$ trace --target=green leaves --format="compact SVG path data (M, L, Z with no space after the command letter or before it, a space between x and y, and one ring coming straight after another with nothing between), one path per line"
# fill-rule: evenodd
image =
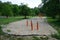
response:
M60 13L59 9L60 11L59 4L60 6L59 0L49 0L46 4L45 2L42 8L41 7L42 11L47 15L45 16L49 16L53 18L56 18L57 15L60 16L59 12ZM46 0L42 0L44 1Z
M33 16L38 15L39 11L40 13L39 8L35 7L36 8L29 8L26 4L16 5L18 4L13 4L10 2L1 2L0 0L0 16L4 16L8 17L13 16L24 16L26 19L26 16Z

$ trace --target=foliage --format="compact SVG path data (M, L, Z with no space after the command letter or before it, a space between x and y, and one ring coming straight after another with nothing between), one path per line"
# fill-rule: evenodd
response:
M58 0L42 0L43 4L43 7L40 9L47 15L45 16L49 16L53 18L58 18L56 19L60 20L60 10L59 12L60 8L60 1ZM46 1L47 1L47 2L46 3Z
M5 33L2 31L2 27L0 25L0 35L3 35Z
M41 37L33 36L33 40L48 40L48 37L46 35L45 37L43 36Z
M35 39L32 40L40 40L40 38L34 36L33 38Z
M60 40L60 34L55 34L51 35L52 37L57 39Z
M7 32L11 32L11 30L7 30Z
M1 11L2 15L1 13L2 16L8 16L6 17L11 16L14 14L12 14L11 3L9 2L3 2L5 3L1 3Z
M20 9L21 7L20 13L22 13L23 17L24 15L26 19L26 15L27 17L30 13L30 11L29 7L26 6L28 5L25 5L21 4L21 5Z
M3 24L8 24L8 23L16 21L21 20L24 18L20 16L21 17L14 17L4 18L0 18L0 25Z
M60 21L57 21L57 19L53 19L48 17L47 19L48 23L56 29L58 33L57 34L53 34L51 35L52 37L57 39L60 40L60 27L59 29L60 25Z
M0 16L4 16L8 17L13 16L24 16L25 19L27 15L28 16L34 16L38 14L39 10L36 6L36 8L30 8L26 5L22 3L20 4L22 5L13 4L10 2L1 2L0 0Z

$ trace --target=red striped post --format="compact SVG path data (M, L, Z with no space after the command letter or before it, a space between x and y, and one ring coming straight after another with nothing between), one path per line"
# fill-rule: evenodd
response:
M39 30L38 23L37 21L37 30Z
M31 30L33 30L33 24L31 19Z

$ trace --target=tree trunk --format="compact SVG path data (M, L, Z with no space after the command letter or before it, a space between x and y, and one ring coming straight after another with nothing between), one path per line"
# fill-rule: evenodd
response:
M25 20L27 18L25 14Z

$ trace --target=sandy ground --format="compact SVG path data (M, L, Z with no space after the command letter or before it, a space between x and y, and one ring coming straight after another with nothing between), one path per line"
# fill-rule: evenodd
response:
M50 35L58 32L51 26L46 22L46 17L34 17L30 19L26 19L20 21L14 22L8 24L7 27L5 27L2 29L5 33L17 35ZM33 30L31 30L31 21L32 19L33 26ZM38 25L39 29L37 30L36 26L37 28L37 23L38 21ZM27 23L26 24L27 21L28 20L28 26L26 25ZM10 30L10 32L7 31Z

